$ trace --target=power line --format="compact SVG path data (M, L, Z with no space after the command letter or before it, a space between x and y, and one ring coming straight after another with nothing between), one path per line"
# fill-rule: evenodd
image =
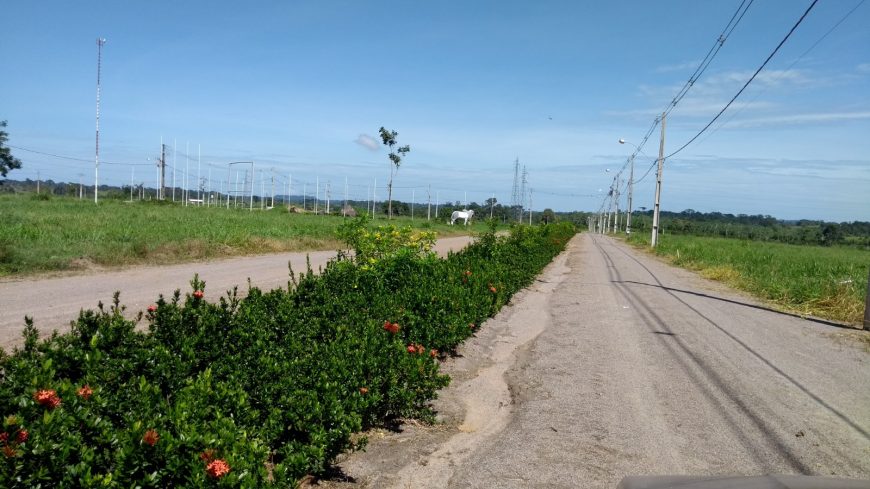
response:
M843 16L805 51L775 77L772 81L776 82L787 72L800 61L823 41L849 17L867 0L861 0ZM767 91L767 86L754 96L748 103L731 114L730 117L715 128L701 142L705 141L723 127L729 123L738 115L750 104L756 100Z
M742 0L724 28L690 77L677 93L661 112L666 116L671 113L705 72L735 29L755 0ZM631 160L641 153L643 148L661 121L661 116L657 116L652 123L633 153L619 171L625 170ZM638 183L644 179L649 173L652 166L641 178L632 182L627 182L626 185Z
M51 157L62 159L91 163L94 160L61 155L55 154L31 149L12 145L7 145L11 148ZM152 166L152 163L128 163L108 162L102 161L99 163L106 165L143 166Z
M743 86L725 106L721 109L717 115L694 136L687 142L680 147L675 151L665 157L666 160L679 153L693 142L711 126L731 105L743 92L751 83L779 50L790 37L795 30L803 21L819 0L814 0L802 15L776 47Z
M722 47L727 39L740 22L754 0L749 0L748 4L743 0L714 44L710 49L705 57L700 63L695 71L677 94L662 112L667 116L685 96L707 69Z

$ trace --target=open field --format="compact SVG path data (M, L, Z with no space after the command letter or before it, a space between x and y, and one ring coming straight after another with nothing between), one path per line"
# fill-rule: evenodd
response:
M233 256L278 252L337 249L339 245L334 232L345 219L334 216L289 213L282 207L267 211L231 210L224 208L184 207L167 203L104 200L96 207L92 201L67 198L35 199L33 194L0 195L0 276L23 275L44 272L86 270L91 268L147 264L165 264ZM423 219L396 218L392 222L397 225L409 225L437 232L441 237L485 230L485 225L479 221L468 227L446 225L444 218L438 224L433 220L427 223L423 209ZM387 220L376 219L377 224Z
M684 235L668 235L662 237L655 251L657 255L664 256L675 265L697 271L706 278L720 281L758 296L792 312L858 324L862 321L870 260L870 252L850 247L806 246L722 238L701 237ZM649 235L637 233L631 236L629 242L639 247L649 246Z

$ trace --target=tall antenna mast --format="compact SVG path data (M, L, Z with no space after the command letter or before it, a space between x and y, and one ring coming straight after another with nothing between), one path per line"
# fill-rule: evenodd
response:
M96 136L95 159L95 187L94 196L95 204L98 203L98 192L99 182L98 178L99 160L99 130L100 108L101 80L101 54L102 46L106 43L106 39L102 38L98 38L96 42L98 47L98 60L97 73L96 96Z

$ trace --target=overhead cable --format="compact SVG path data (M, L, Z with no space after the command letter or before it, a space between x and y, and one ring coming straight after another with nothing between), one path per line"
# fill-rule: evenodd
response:
M709 122L694 136L688 141L663 159L668 159L677 154L687 147L706 131L732 104L752 82L756 77L785 43L796 29L803 21L819 0L814 0L806 10L776 47L737 93L732 98L718 113L713 119Z

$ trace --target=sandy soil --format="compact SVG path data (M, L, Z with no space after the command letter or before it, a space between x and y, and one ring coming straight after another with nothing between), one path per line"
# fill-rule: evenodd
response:
M835 339L837 327L782 314L685 270L674 268L607 238L585 234L575 238L532 287L516 295L509 306L492 319L443 366L455 380L433 404L441 416L436 426L407 423L398 431L374 430L367 451L344 456L329 479L311 482L314 486L333 488L483 487L612 488L626 475L657 474L725 475L810 474L870 479L870 356L859 342Z
M25 316L32 317L37 328L44 334L56 329L64 333L81 309L94 309L100 301L110 305L115 291L121 291L120 302L128 307L129 318L153 304L160 294L168 296L178 289L184 292L190 291L190 282L196 273L206 282L206 297L212 301L237 285L243 294L248 290L248 284L267 290L277 287L286 287L289 276L288 264L297 273L306 271L308 262L315 272L336 255L331 250L263 255L157 267L141 267L112 271L99 271L80 275L49 278L31 278L0 281L0 346L7 349L20 343ZM472 241L468 235L439 239L434 249L441 255L461 249Z

